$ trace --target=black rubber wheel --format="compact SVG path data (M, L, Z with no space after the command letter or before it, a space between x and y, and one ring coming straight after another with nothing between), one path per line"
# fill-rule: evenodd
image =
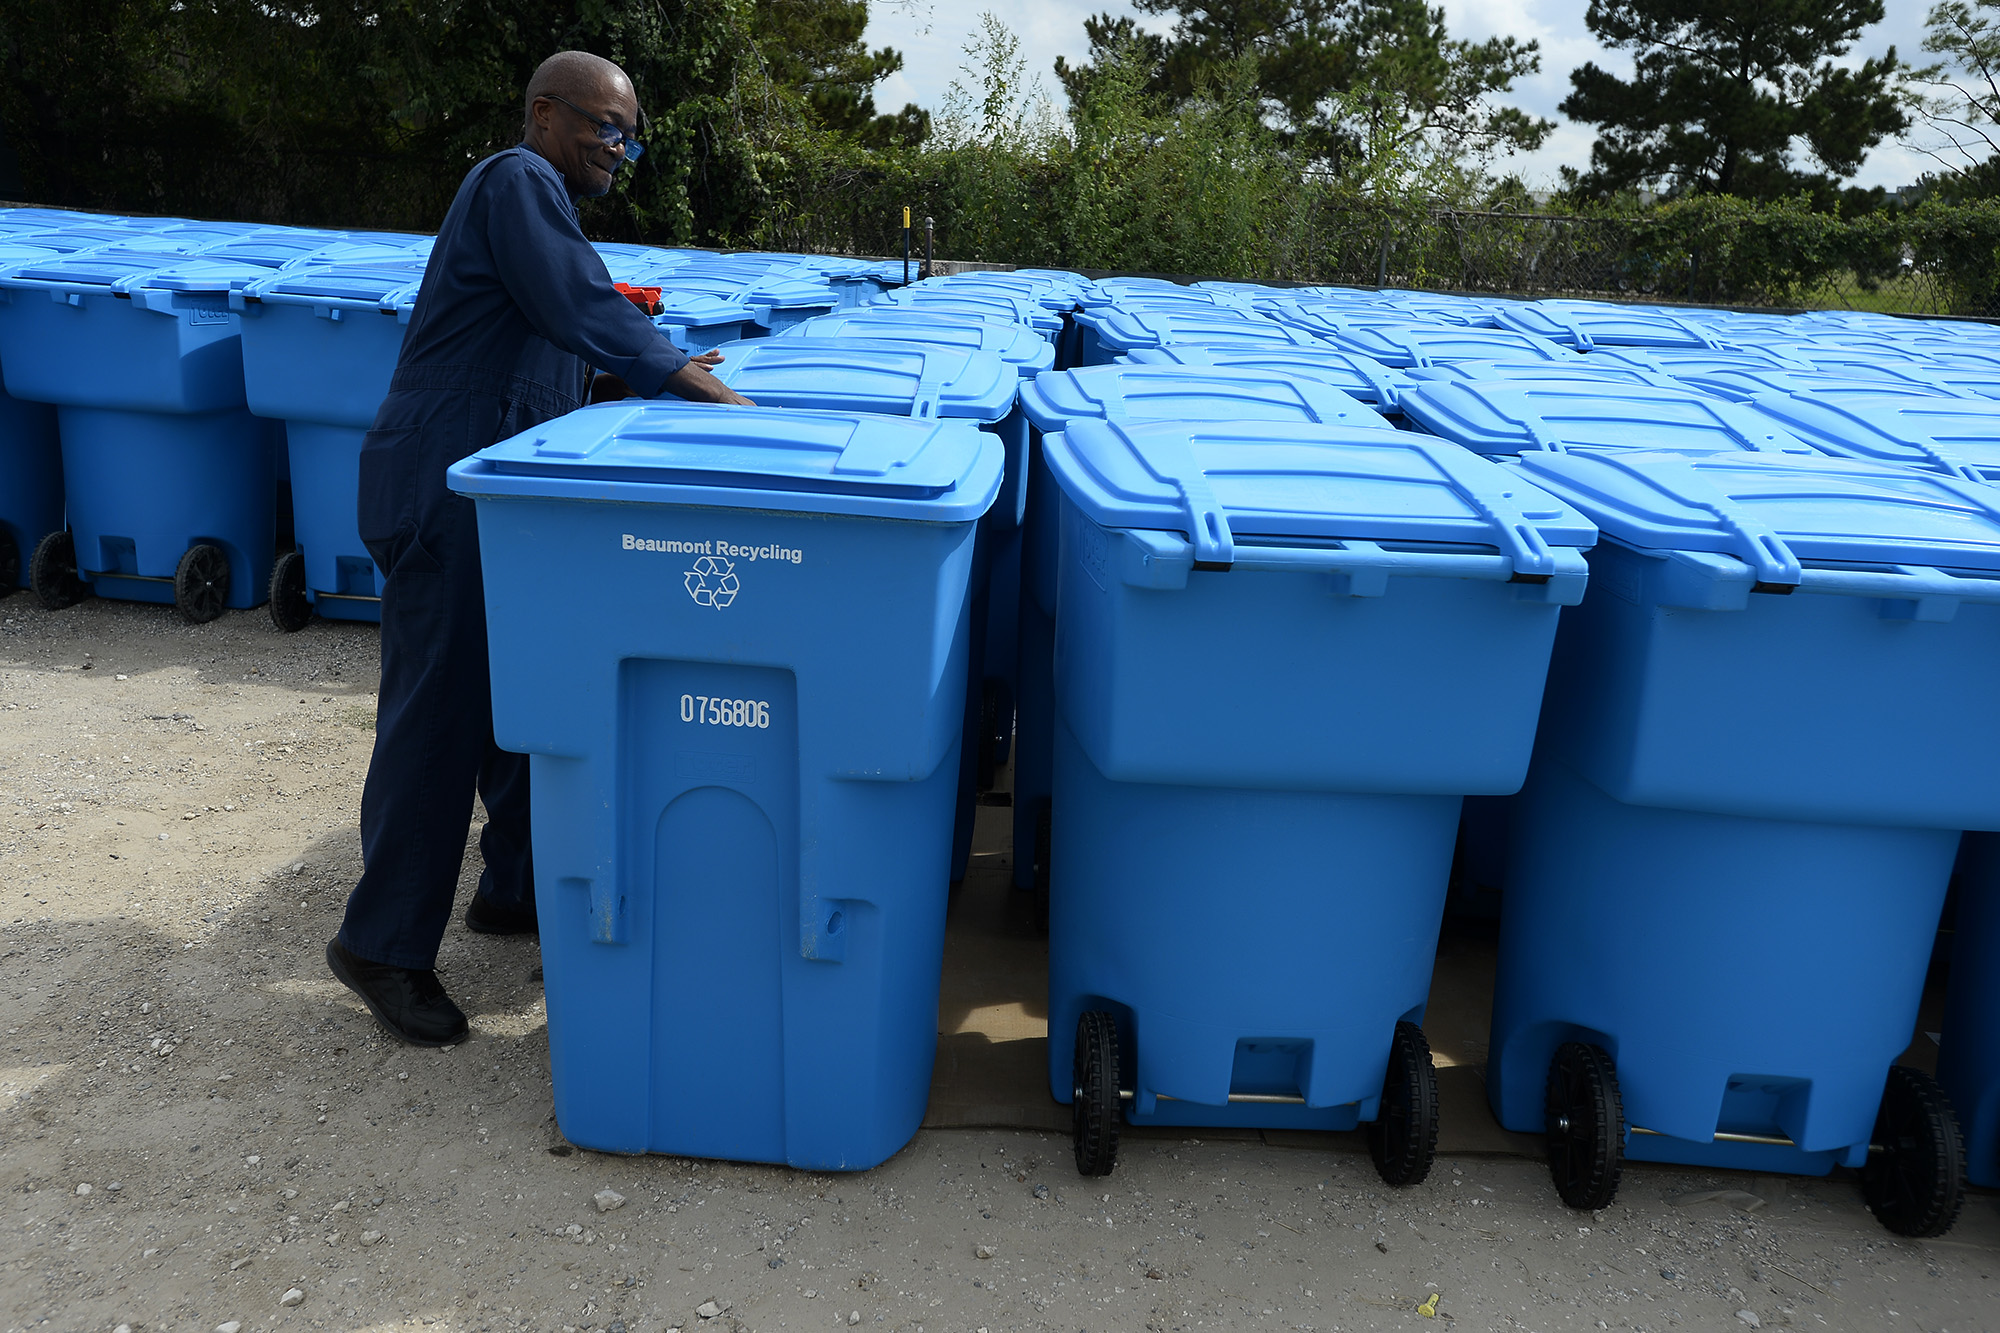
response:
M1921 1238L1941 1236L1952 1227L1962 1207L1966 1185L1964 1148L1960 1127L1951 1104L1931 1076L1910 1067L1892 1065L1875 1129L1871 1154L1861 1177L1865 1202L1885 1228L1899 1235Z
M306 591L304 562L301 552L289 551L279 556L274 564L269 582L267 605L271 619L279 630L289 633L301 630L310 623L313 613Z
M186 551L178 563L174 579L174 593L176 606L190 623L201 624L216 620L225 609L230 589L230 571L227 557L221 548L207 544L197 544Z
M1052 800L1044 799L1038 803L1035 833L1033 872L1033 925L1040 936L1047 937L1050 928L1052 821Z
M81 578L78 571L72 534L66 530L48 534L37 545L30 558L29 585L45 608L52 610L64 609L89 596L92 590Z
M1622 1172L1623 1109L1613 1062L1607 1053L1595 1045L1571 1041L1558 1048L1551 1063L1545 1100L1548 1158L1555 1185L1564 1202L1577 1209L1594 1211L1608 1206L1615 1196Z
M1370 1151L1382 1180L1393 1186L1415 1185L1425 1179L1434 1162L1438 1132L1438 1094L1435 1070L1428 1040L1419 1025L1403 1020L1396 1025L1378 1118L1367 1127Z
M0 599L9 595L21 584L21 561L19 548L9 531L0 527Z
M1086 1011L1078 1021L1073 1060L1072 1132L1075 1160L1079 1173L1088 1177L1110 1175L1115 1165L1122 1115L1117 1027L1113 1015L1104 1011Z

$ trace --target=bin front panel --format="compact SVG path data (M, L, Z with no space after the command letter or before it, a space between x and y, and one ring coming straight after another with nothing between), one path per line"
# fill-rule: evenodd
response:
M1127 1018L1124 1069L1140 1094L1132 1109L1146 1115L1159 1095L1200 1104L1207 1124L1236 1123L1242 1109L1223 1106L1230 1092L1301 1096L1309 1108L1356 1107L1373 1119L1396 1022L1420 1019L1428 996L1459 801L1454 797L1252 791L1118 782L1094 766L1061 720L1056 730L1059 801L1051 854L1060 882L1051 896L1049 1053L1050 1085L1059 1102L1071 1099L1071 1060L1077 1020L1084 1009L1110 1008ZM1285 1058L1259 1060L1249 1044Z
M305 304L267 300L242 312L242 346L247 404L253 413L262 417L362 429L370 427L389 386L407 326L393 311L356 302Z
M1595 539L1583 518L1502 468L1449 445L1402 432L1237 422L1209 427L1081 422L1044 440L1044 454L1062 494L1055 695L1086 753L1113 780L1316 790L1455 795L1514 791L1524 774L1559 604L1580 593L1578 547ZM1482 665L1476 680L1462 670L1475 657Z
M148 414L63 406L58 411L69 525L74 535L79 570L100 594L135 600L172 603L175 567L190 545L216 544L227 554L230 571L229 608L260 606L266 598L275 542L274 451L267 424L240 409L201 415Z
M1419 428L1487 455L1584 448L1611 448L1685 452L1815 452L1769 419L1742 406L1691 390L1665 385L1615 384L1584 375L1572 380L1523 384L1496 373L1468 381L1437 381L1414 384L1401 395L1405 417Z
M1909 1043L1958 837L1953 831L1796 823L1621 804L1559 761L1540 754L1513 812L1487 1084L1496 1116L1511 1130L1540 1133L1549 1061L1562 1041L1583 1040L1603 1045L1616 1062L1627 1124L1706 1145L1716 1131L1784 1136L1813 1153L1865 1144L1872 1132L1888 1067Z

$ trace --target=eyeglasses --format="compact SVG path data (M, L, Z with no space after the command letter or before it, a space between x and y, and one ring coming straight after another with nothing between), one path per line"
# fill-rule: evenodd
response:
M619 149L624 159L629 162L636 162L644 152L643 146L610 121L600 120L561 96L552 94L543 94L551 99L561 103L595 126L600 139L606 146Z

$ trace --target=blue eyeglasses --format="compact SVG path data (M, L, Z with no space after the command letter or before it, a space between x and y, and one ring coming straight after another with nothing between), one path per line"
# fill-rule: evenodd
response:
M595 126L600 139L606 146L619 149L626 161L635 163L644 152L643 146L610 121L600 120L560 95L543 94L551 99L561 103Z

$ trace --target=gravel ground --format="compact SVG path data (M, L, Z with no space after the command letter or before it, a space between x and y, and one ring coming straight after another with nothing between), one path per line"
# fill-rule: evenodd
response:
M917 1332L1427 1328L1424 1304L1457 1329L2000 1329L2000 1206L1979 1192L1947 1239L1900 1242L1873 1224L1850 1177L1808 1181L1633 1166L1617 1204L1594 1217L1560 1207L1539 1163L1504 1157L1446 1159L1420 1187L1386 1190L1352 1134L1297 1148L1242 1135L1130 1133L1113 1178L1082 1181L1060 1136L993 1130L926 1131L883 1168L843 1177L666 1157L616 1158L573 1149L552 1121L538 955L533 942L448 933L440 973L472 1018L472 1039L452 1051L416 1051L389 1040L326 971L321 953L359 868L355 816L373 730L376 636L372 628L321 623L284 637L257 611L190 628L168 608L97 602L52 615L18 594L0 608L0 971L1 1328L256 1333L278 1328L626 1333L863 1328Z

